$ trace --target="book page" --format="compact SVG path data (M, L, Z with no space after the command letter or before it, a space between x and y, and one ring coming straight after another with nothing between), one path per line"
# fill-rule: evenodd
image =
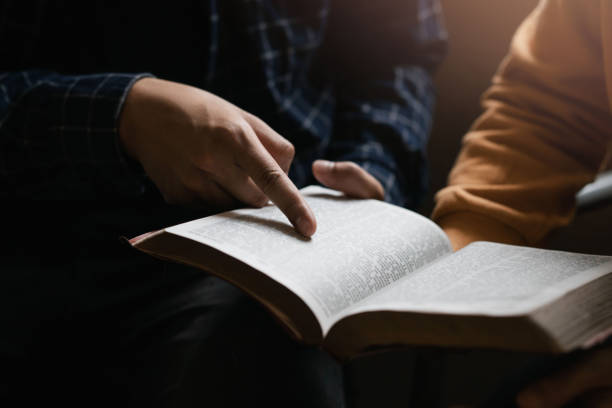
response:
M260 209L243 209L228 212L168 228L165 231L201 242L239 259L278 281L300 296L314 312L325 330L334 321L333 316L424 265L451 251L450 243L441 229L428 219L411 211L379 201L350 199L335 191L314 186L301 190L317 219L317 231L312 238L306 238L297 233L277 207L270 205Z
M474 243L455 253L444 257L418 271L403 278L394 285L365 301L352 311L381 310L402 310L406 311L500 316L527 313L596 278L612 272L612 257L580 254L483 242Z

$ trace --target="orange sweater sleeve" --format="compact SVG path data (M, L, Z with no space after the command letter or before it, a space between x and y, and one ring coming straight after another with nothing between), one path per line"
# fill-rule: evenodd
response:
M520 27L514 37L509 54L503 62L490 87L483 97L484 112L464 138L462 148L449 178L448 186L437 193L433 217L447 233L456 249L476 239L521 244L536 244L553 228L568 224L574 215L576 191L593 179L601 165L612 140L612 118L610 110L610 96L612 75L612 7L608 0L543 0Z

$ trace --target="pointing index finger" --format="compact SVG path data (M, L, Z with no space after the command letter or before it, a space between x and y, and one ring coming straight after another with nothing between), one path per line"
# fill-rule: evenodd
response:
M285 173L288 173L289 168L294 157L294 153L295 153L293 145L275 131L263 121L257 117L247 112L243 112L243 117L251 127L259 140L263 146L279 165Z
M316 229L316 220L310 208L294 184L253 134L252 137L248 137L249 143L244 152L239 152L237 159L238 163L247 173L267 197L276 204L287 217L293 226L304 236L312 236Z

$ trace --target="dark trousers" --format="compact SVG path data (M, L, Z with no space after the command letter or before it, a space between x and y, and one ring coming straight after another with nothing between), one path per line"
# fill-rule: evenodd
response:
M341 365L323 351L294 341L263 307L235 287L201 271L154 259L120 243L119 235L131 236L196 217L182 210L179 217L169 217L147 205L104 207L84 211L51 211L45 206L23 210L30 216L40 214L36 220L18 217L5 236L11 237L0 250L0 406L29 406L39 403L59 402L63 406L232 407L236 406L343 407L345 403Z
M113 406L124 403L131 406L216 407L251 406L344 407L344 399L341 366L323 351L294 342L270 316L267 312L237 289L218 279L199 273L193 276L169 283L173 287L160 290L165 295L147 294L152 302L128 301L134 308L122 307L81 316L84 319L44 323L39 326L25 353L20 356L4 356L2 371L5 378L5 396L15 401L32 402L56 400L63 405L86 406Z

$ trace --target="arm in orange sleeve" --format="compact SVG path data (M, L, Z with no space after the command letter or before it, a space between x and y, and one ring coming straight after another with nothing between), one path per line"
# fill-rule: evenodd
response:
M483 99L484 112L464 138L461 152L449 177L449 184L436 195L436 207L432 216L447 233L456 250L477 239L518 244L537 244L551 229L570 223L574 213L576 192L594 178L600 167L612 140L612 117L610 111L612 67L612 6L606 4L609 0L543 0L523 23L515 35L511 48Z

